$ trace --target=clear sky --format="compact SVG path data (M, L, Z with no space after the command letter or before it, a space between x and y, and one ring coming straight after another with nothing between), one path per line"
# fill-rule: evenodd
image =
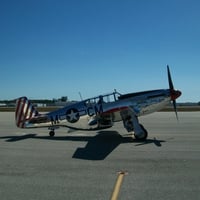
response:
M47 98L51 99L66 96L71 100L79 100L79 92L86 98L110 92L116 89L121 93L134 92L153 89L168 88L167 72L166 65L170 66L175 87L183 92L179 102L190 101L200 102L200 0L194 0L71 0L0 0L0 99L13 99L24 95L32 99L39 98L43 99Z

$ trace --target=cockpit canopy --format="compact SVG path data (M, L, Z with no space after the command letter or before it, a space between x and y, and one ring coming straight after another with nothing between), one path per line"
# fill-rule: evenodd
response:
M96 104L109 103L114 102L118 100L119 96L121 96L121 94L115 90L114 92L102 95L99 95L99 96L87 99L85 101L86 104Z

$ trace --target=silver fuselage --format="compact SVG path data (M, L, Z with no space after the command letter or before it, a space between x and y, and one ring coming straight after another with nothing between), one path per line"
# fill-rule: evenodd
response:
M75 129L88 130L93 130L107 128L112 127L113 123L122 120L122 111L131 108L134 112L137 117L155 112L163 108L171 102L170 89L162 89L160 90L156 90L125 94L126 95L120 95L117 93L112 93L110 94L88 99L62 108L55 111L37 116L31 119L26 119L23 128L32 128L43 127L54 128L62 126Z

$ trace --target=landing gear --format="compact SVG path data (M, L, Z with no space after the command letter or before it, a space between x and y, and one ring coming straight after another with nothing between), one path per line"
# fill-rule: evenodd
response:
M146 140L147 136L148 138L148 133L146 129L145 129L141 123L140 125L138 119L136 115L130 115L132 116L128 116L124 121L123 119L124 125L124 126L128 132L132 132L133 133L136 140L140 140L141 141Z
M140 140L141 141L146 140L146 139L148 136L148 132L147 131L142 124L139 124L143 132L143 134L142 135L138 135L134 134L136 140Z
M55 135L55 131L53 130L52 129L49 133L49 136L52 137Z
M47 128L51 131L49 131L49 136L52 137L55 135L55 129L58 129L60 127L58 126L51 126Z

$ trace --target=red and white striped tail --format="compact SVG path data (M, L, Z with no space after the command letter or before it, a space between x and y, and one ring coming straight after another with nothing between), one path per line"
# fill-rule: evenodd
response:
M27 98L28 97L22 97L18 99L17 99L16 103L15 118L16 123L17 127L22 128L26 127L25 126L25 121L31 119L33 117L37 116L38 114L38 112L30 102Z

